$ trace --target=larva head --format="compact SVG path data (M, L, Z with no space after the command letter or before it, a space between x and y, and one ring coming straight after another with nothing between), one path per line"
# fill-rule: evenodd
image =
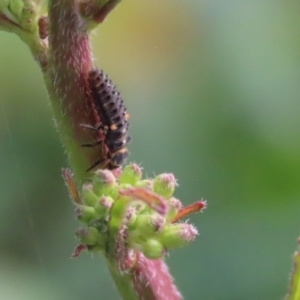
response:
M128 156L128 152L127 148L123 148L116 152L111 154L110 161L110 165L114 168L120 167L125 161Z

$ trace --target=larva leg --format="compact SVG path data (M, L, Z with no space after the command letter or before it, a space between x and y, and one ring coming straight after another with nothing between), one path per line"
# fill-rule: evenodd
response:
M90 143L82 144L81 147L91 147L89 148L95 147L100 144L101 144L103 140L100 140L96 141L92 143Z
M102 127L103 128L102 124L100 124L96 126L94 126L86 124L80 124L81 127L95 131L99 131Z
M97 166L104 162L106 162L105 165L106 167L107 163L106 160L107 162L107 160L103 158L102 158L100 159L99 159L92 164L86 171L88 172Z

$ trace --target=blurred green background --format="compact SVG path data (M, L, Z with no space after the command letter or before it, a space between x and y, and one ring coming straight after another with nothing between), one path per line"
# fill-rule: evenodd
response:
M95 61L110 76L121 91L130 115L130 161L141 163L147 176L172 171L181 183L175 195L186 204L203 197L208 200L208 209L202 214L193 215L190 220L199 227L200 235L191 246L170 253L167 262L178 286L186 299L225 300L259 300L282 299L287 289L293 254L300 231L300 36L299 1L185 0L125 0L92 35ZM119 299L102 258L84 253L77 259L69 259L76 244L74 233L79 225L73 215L73 209L61 176L61 168L68 165L53 124L51 111L40 71L25 45L14 35L0 31L0 195L1 199L0 220L0 298L17 300L38 299Z

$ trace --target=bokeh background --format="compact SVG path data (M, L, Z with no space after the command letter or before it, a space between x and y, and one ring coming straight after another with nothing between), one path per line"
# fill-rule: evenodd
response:
M96 64L107 72L122 93L131 116L130 123L130 161L141 163L147 176L172 171L180 183L175 195L186 204L204 197L208 202L208 208L204 213L191 216L190 221L198 226L201 235L190 246L170 253L167 262L178 286L186 299L225 300L261 300L282 299L287 291L288 279L292 264L292 255L296 248L296 239L300 234L300 37L300 5L298 1L184 0L125 0L91 36ZM0 298L14 300L59 299L119 299L102 258L84 253L77 259L69 259L76 244L74 233L79 225L73 215L73 209L61 176L61 168L68 165L55 128L41 73L25 45L15 35L0 32L0 262Z

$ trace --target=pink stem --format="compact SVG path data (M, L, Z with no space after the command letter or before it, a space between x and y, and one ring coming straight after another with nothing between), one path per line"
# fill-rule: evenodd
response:
M170 274L167 266L163 260L159 259L155 260L151 260L146 258L140 253L138 252L136 265L133 272L132 278L133 282L133 286L136 292L140 299L149 300L178 300L183 298L177 288L173 283L173 279Z
M47 86L49 91L58 127L64 144L69 155L70 163L77 178L83 179L88 175L85 171L89 165L99 158L99 148L89 149L85 152L80 145L97 139L96 133L87 131L81 124L87 124L94 125L99 122L99 118L95 112L94 107L89 91L87 79L88 73L92 67L92 59L88 34L85 22L78 13L78 8L75 0L49 0L49 61Z

